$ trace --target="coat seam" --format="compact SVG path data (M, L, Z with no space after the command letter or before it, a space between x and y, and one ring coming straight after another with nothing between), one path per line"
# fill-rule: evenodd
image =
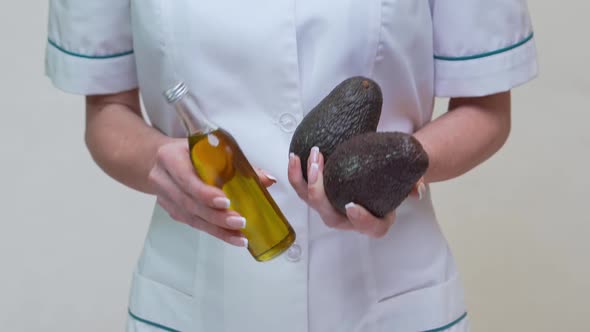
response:
M375 54L374 58L371 64L370 77L374 77L374 72L382 50L382 39L384 27L385 22L384 21L383 8L384 4L383 0L379 0L379 22L378 37L377 35Z

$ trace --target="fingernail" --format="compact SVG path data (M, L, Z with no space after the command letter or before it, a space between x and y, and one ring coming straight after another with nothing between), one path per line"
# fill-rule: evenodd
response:
M265 172L265 176L270 180L276 183L277 181L277 179L273 176Z
M310 167L309 180L309 184L313 184L312 185L316 183L318 177L318 173L319 165L316 163L312 163Z
M312 163L317 163L319 160L319 147L315 146L311 148L311 154L310 158Z
M345 205L345 210L346 208L347 213L350 218L355 220L359 218L360 216L360 212L354 203L353 204L352 202Z
M244 229L246 226L246 220L244 217L236 216L231 216L226 219L226 221L227 225L233 228L240 229Z
M422 182L420 182L418 186L418 195L419 195L418 199L421 200L422 200L426 193L426 187L424 183Z
M243 237L233 236L235 237L231 237L229 241L233 244L239 247L248 247L248 242L247 238Z
M290 167L294 166L295 160L295 155L294 153L290 153L289 156L289 165Z
M214 199L213 202L214 207L221 209L225 209L229 208L231 203L229 199L224 197L218 197Z

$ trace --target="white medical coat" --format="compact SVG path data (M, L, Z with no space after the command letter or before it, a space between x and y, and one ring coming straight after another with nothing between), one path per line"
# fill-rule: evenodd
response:
M422 201L409 197L397 210L397 221L384 238L373 239L360 234L327 228L316 214L300 201L287 180L288 146L297 124L334 86L350 76L363 75L376 80L382 88L384 101L379 131L415 132L431 120L434 97L481 96L511 89L535 77L537 68L533 31L525 0L270 0L250 1L236 0L202 1L112 0L91 1L53 0L50 4L49 35L45 71L59 89L82 95L114 93L139 87L150 123L167 135L179 137L186 135L173 110L166 104L161 92L183 79L213 121L233 134L253 165L266 169L280 180L269 189L297 233L297 241L284 255L266 263L258 263L243 249L231 247L205 234L173 220L157 205L133 279L129 304L129 331L245 331L270 332L467 331L466 307L454 260L434 214L429 191Z

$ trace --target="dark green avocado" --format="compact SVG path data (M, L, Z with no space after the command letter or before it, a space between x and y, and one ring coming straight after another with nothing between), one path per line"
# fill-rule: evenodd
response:
M324 188L329 201L340 213L345 214L345 205L351 202L361 205L377 217L383 217L388 213L396 209L408 196L417 182L425 173L429 164L428 156L419 141L411 135L398 132L379 132L377 133L368 133L356 136L338 146L325 165L324 172Z
M301 160L303 176L307 182L307 160L312 147L318 146L326 161L338 145L359 134L376 131L381 113L383 99L381 89L377 83L366 77L357 76L346 79L339 84L315 107L306 115L295 131L290 144L290 152L294 153L299 156Z

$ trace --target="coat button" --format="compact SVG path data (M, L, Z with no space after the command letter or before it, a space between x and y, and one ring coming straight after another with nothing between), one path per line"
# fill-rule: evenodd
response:
M301 258L302 251L301 246L300 246L297 244L293 244L287 251L286 255L286 259L291 262L296 262L300 260Z
M278 120L278 124L284 132L294 132L297 126L297 119L293 114L289 113L284 113L282 114L281 114Z

